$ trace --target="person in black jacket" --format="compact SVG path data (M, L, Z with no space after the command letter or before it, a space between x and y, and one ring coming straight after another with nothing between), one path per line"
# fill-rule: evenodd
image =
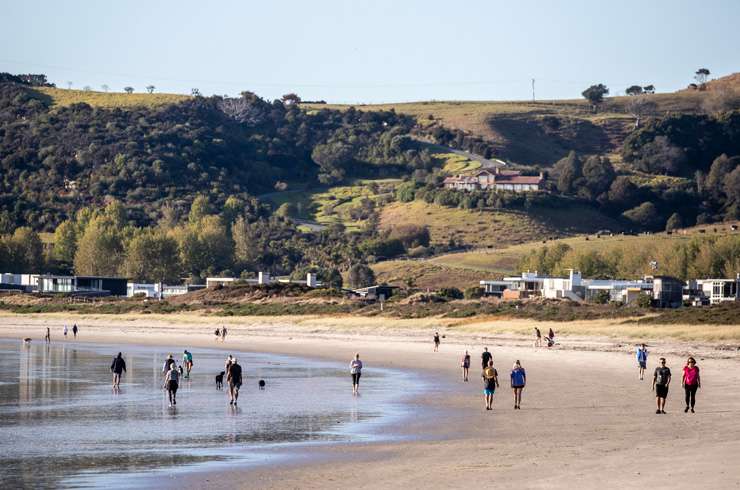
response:
M227 376L227 380L229 388L230 405L237 405L239 390L242 384L242 368L238 363L236 358L234 358L231 364L228 368Z
M123 372L126 372L126 365L125 361L122 357L122 353L120 351L117 356L114 358L110 368L113 373L113 389L119 389L121 376Z

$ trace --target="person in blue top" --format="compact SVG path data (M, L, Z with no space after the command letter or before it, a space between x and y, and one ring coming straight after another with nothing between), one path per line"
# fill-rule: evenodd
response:
M521 409L521 402L522 392L526 384L526 372L522 367L520 361L516 360L510 375L511 379L511 386L513 391L515 404L513 409Z
M647 364L648 351L646 344L642 343L638 348L636 354L638 363L639 371L639 379L642 380L644 379L644 372L646 368Z

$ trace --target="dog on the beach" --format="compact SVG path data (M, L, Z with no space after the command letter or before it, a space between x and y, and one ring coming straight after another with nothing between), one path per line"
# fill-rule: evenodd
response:
M259 387L260 390L264 390L266 385L266 384L265 380L261 379L260 379L258 383Z
M217 390L221 390L223 385L223 380L225 373L224 371L220 372L221 373L215 376L216 386Z

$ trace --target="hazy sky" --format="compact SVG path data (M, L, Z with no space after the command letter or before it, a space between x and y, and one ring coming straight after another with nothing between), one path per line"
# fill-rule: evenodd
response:
M632 84L654 84L659 91L672 91L688 85L696 68L709 67L713 77L740 71L740 0L625 0L605 2L594 0L531 1L523 0L454 1L418 0L296 0L162 1L0 0L0 71L44 73L61 88L70 80L76 89L88 85L98 90L103 83L118 91L130 84L139 92L152 83L158 91L188 93L195 86L205 95L216 93L234 95L248 89L270 99L292 91L304 98L350 103L444 99L503 100L531 98L531 79L535 77L537 98L576 98L588 84L604 82L616 95Z

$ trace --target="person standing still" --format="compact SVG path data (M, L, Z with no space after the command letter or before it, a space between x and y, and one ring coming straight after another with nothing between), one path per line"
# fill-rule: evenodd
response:
M695 360L693 357L689 357L686 365L683 369L682 385L685 391L685 403L686 401L685 413L691 410L691 413L695 413L694 406L695 408L696 395L697 391L701 386L700 372Z
M666 365L666 359L661 357L659 361L660 366L655 369L653 383L653 389L656 394L656 399L657 405L656 414L666 414L665 409L665 405L668 394L670 381L671 381L671 371Z
M224 325L222 328L221 334L221 338L222 342L226 340L225 339L227 334L227 329Z
M46 343L50 343L50 329L51 328L47 327L45 338Z
M113 375L113 389L117 391L120 387L120 383L121 377L123 372L126 372L126 365L125 361L122 357L122 353L120 351L117 356L114 358L110 368Z
M639 379L642 380L644 379L644 372L646 368L647 364L648 351L647 350L646 344L642 343L640 347L638 347L636 355L637 357L639 372Z
M352 380L353 396L359 395L359 383L362 371L363 365L362 361L360 359L359 353L355 353L355 358L351 361L350 365L350 369Z
M72 330L75 339L76 339L78 331L79 330L77 325L75 324L74 323Z
M435 332L433 340L434 344L434 352L438 352L439 347L440 343L440 337L438 332Z
M468 351L466 350L464 355L461 361L462 372L463 376L463 381L468 383L469 379L469 369L470 365L471 357Z
M487 347L484 347L484 351L481 356L482 365L482 369L486 369L487 366L488 368L488 364L492 359L492 354L489 352Z
M493 361L490 360L487 367L482 371L482 377L484 386L483 393L486 406L486 410L493 410L492 403L493 405L493 397L496 389L499 385L498 380L498 374L496 370L493 366Z
M535 336L534 347L541 347L542 337L541 332L538 327L534 327L535 332Z

